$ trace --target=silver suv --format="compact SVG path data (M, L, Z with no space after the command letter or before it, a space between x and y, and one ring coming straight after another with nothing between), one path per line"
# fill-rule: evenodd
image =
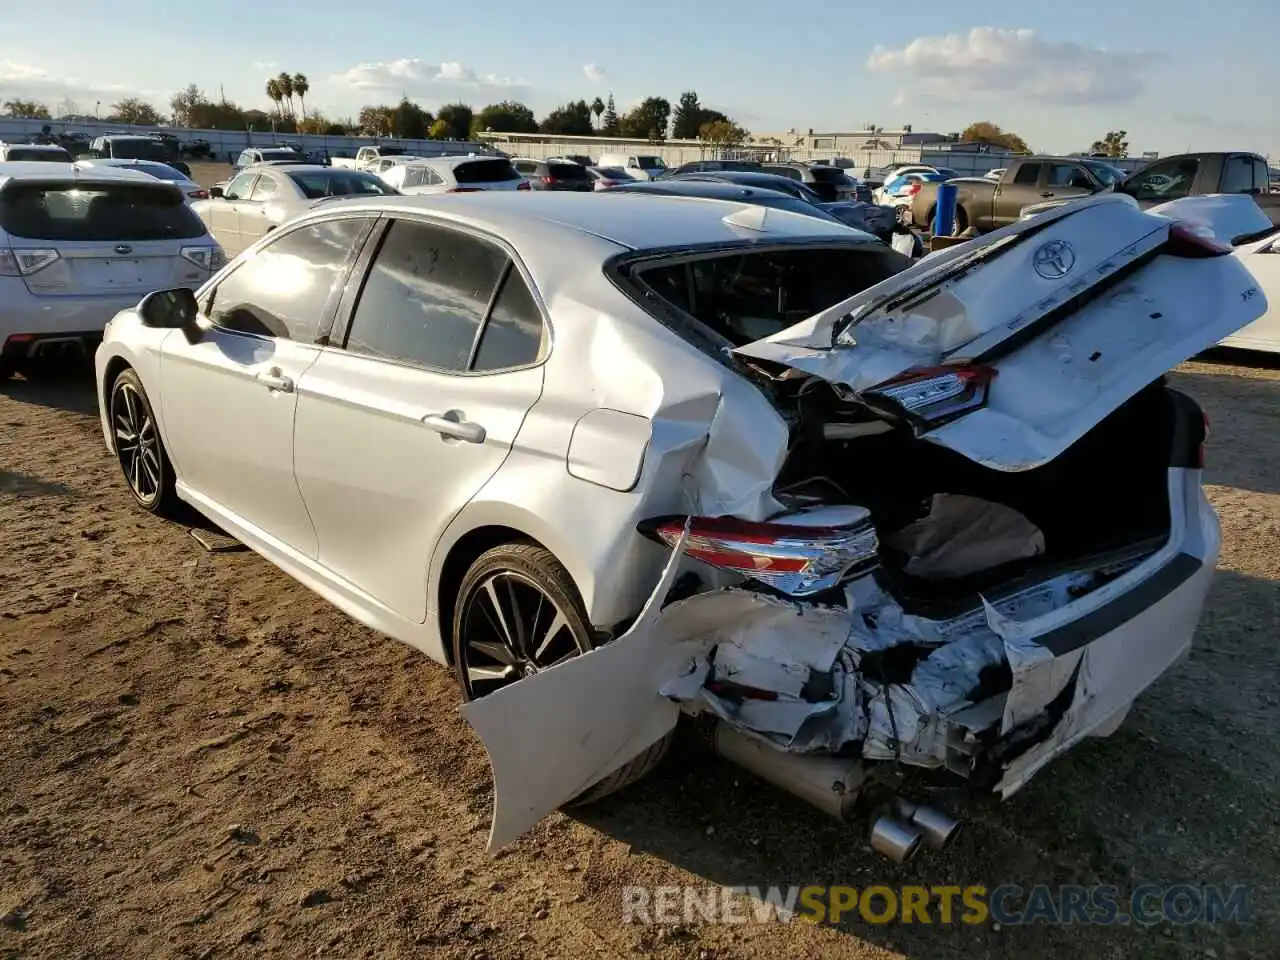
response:
M107 168L77 169L69 163L0 163L0 360L0 381L19 371L28 376L44 370L66 349L91 351L101 339L105 324L120 310L133 306L148 292L176 286L197 288L225 263L225 255L174 185L131 171Z

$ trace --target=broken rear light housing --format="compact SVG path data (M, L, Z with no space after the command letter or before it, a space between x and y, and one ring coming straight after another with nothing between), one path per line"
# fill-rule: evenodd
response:
M1170 229L1169 237L1165 247L1165 252L1173 256L1195 259L1222 256L1230 254L1232 250L1231 246L1217 239L1213 231L1204 225L1188 222L1177 222Z
M863 392L863 398L869 405L902 415L924 429L933 429L985 405L991 381L997 372L994 368L978 365L942 366L913 369Z
M875 529L865 510L855 522L837 525L805 525L803 512L785 518L793 522L749 522L730 517L707 517L665 516L640 523L641 534L674 548L689 523L685 555L723 570L761 583L792 597L811 596L837 586L847 578L877 567L879 545Z

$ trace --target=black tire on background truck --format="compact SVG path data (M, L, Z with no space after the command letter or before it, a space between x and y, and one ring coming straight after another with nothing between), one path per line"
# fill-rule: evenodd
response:
M451 633L451 649L454 672L464 697L469 700L477 698L467 673L471 655L464 641L468 610L477 597L495 577L510 577L538 590L558 608L568 622L568 628L580 653L598 646L596 634L587 617L583 602L569 574L553 554L538 544L526 541L518 541L497 546L485 552L471 565L458 588ZM665 755L675 732L668 734L645 751L570 801L568 806L579 806L599 800L637 781L653 770Z

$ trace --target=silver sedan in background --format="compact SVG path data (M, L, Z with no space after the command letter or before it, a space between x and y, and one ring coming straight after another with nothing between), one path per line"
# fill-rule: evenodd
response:
M192 208L205 223L209 231L230 256L238 255L267 233L304 212L317 201L330 198L397 195L397 191L371 173L316 165L289 164L276 166L254 166L245 169L224 187L213 186L210 199L193 203Z

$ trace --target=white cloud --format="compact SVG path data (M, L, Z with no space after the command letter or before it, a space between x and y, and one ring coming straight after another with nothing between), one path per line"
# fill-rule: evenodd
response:
M253 68L258 71L271 70L276 70L280 64L274 61L254 61Z
M1122 102L1134 98L1142 89L1142 73L1155 58L1143 51L1118 51L1071 42L1043 40L1033 29L977 27L964 34L918 37L900 49L874 47L865 66L873 72L892 73L912 79L918 91L936 99L956 102L981 97L1017 98L1047 104L1073 105Z
M162 98L153 91L141 90L118 84L93 82L73 76L56 76L40 67L9 60L0 60L0 82L4 99L36 100L46 105L56 115L68 110L72 112L91 114L100 100L104 114L109 106L127 97L136 96L149 100L159 107Z
M473 69L457 62L435 63L416 58L403 58L394 61L359 64L331 78L331 83L358 90L403 92L424 97L443 96L460 93L510 95L512 91L529 88L529 83L525 80L502 77L495 74L479 74Z
M584 65L582 69L587 80L591 83L596 84L600 83L606 78L607 74L606 70L602 67L594 63L589 63Z

